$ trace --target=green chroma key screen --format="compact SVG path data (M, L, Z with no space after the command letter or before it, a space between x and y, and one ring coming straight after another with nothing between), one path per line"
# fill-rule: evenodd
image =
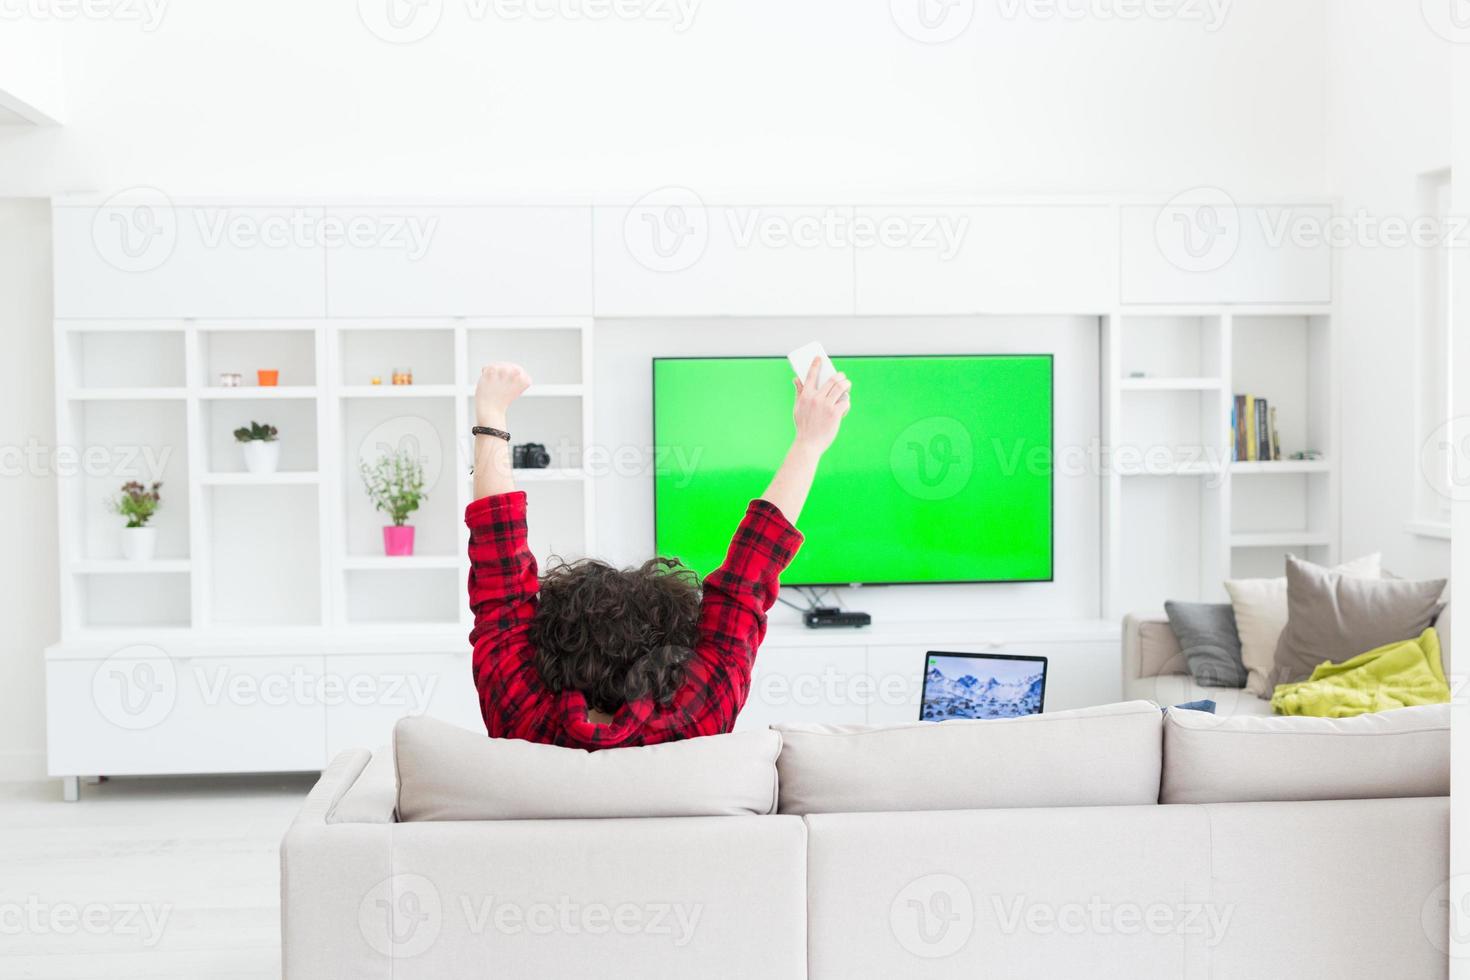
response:
M785 585L1045 581L1053 576L1053 367L1050 355L833 357L833 364L853 382L853 406L819 468L815 485L797 523L806 541L782 580ZM681 558L703 576L719 566L748 501L762 494L794 437L792 369L784 358L654 358L655 532L657 554Z

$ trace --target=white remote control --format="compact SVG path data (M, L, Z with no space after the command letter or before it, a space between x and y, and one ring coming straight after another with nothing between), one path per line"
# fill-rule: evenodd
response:
M799 379L805 380L814 359L820 359L821 363L818 384L823 385L838 373L820 342L814 341L791 352L787 358Z

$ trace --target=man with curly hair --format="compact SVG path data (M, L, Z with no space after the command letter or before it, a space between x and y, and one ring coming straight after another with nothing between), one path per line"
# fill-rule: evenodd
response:
M475 499L464 516L470 531L469 599L475 624L470 635L475 680L488 735L588 749L644 745L730 731L748 695L753 661L765 632L766 614L778 595L779 578L803 540L794 526L811 487L819 460L834 439L850 405L850 383L842 373L819 385L819 362L814 362L805 380L796 380L795 440L764 495L750 503L721 566L700 584L694 572L673 559L655 558L634 569L617 569L595 559L560 565L541 578L528 547L525 494L515 490L506 426L509 407L532 382L523 368L509 363L483 367L476 388Z

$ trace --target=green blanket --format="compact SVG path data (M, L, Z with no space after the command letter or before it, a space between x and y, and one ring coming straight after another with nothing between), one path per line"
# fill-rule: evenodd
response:
M1307 681L1276 686L1272 699L1273 710L1278 714L1326 717L1345 717L1416 705L1447 703L1450 699L1450 690L1444 673L1437 633L1429 627L1416 639L1392 643L1359 655L1341 663L1324 662L1316 667Z

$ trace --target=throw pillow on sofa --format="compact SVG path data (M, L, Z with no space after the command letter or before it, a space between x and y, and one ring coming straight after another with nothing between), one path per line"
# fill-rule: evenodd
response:
M751 815L770 814L776 807L777 780L776 759L781 747L781 735L769 730L708 736L657 745L589 751L512 739L496 739L427 717L402 718L394 729L394 753L398 778L398 815L401 822L426 821Z
M1278 641L1271 680L1273 685L1305 681L1320 663L1340 663L1367 651L1419 636L1433 624L1443 606L1440 600L1446 584L1444 579L1419 581L1392 578L1370 579L1357 578L1290 557L1287 558L1288 621Z
M1166 614L1184 655L1189 673L1202 687L1244 688L1248 675L1242 657L1241 643L1236 627L1233 607L1229 604L1177 602L1172 600L1165 603Z
M1242 649L1242 660L1248 672L1246 690L1258 698L1269 699L1274 688L1270 681L1274 669L1276 646L1289 614L1286 577L1277 578L1228 580L1224 584L1231 600ZM1375 579L1381 577L1381 556L1376 553L1335 566L1334 571L1347 575Z

